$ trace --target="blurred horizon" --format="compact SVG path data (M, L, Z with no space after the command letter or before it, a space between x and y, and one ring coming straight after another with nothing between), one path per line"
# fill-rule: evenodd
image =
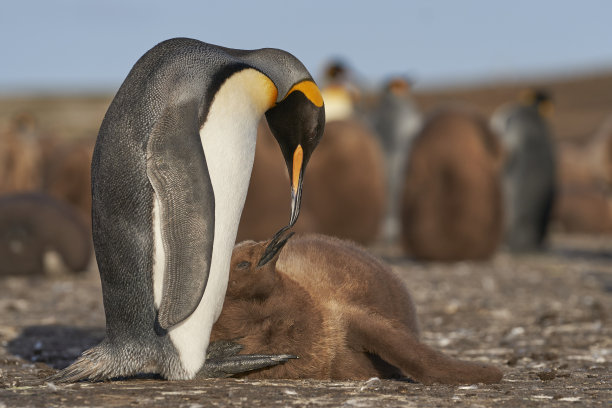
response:
M286 49L301 59L316 79L320 79L323 68L329 60L339 58L350 67L364 86L372 88L391 75L405 75L413 79L416 90L500 82L535 81L612 72L612 27L607 20L612 11L612 3L600 0L590 0L568 4L547 0L536 2L524 0L501 4L478 0L451 2L421 0L408 2L380 1L373 8L369 2L332 2L314 1L288 5L280 0L265 0L255 3L240 1L211 4L185 0L170 4L160 1L136 0L126 3L115 0L99 3L65 0L50 2L23 0L5 4L0 20L3 61L0 71L0 96L43 93L114 93L137 59L155 44L169 38L183 36L233 48L250 49L268 47Z

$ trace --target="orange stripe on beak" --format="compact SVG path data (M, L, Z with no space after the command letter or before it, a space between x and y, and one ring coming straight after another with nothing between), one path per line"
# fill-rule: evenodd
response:
M303 158L303 150L301 146L302 145L298 145L294 152L293 156L292 171L292 189L295 193L299 186L299 179L302 166Z

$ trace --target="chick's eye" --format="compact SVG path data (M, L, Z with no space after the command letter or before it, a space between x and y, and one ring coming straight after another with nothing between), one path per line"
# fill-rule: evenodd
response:
M251 263L247 261L241 261L243 262L238 263L236 267L238 269L246 269L250 267L251 265Z

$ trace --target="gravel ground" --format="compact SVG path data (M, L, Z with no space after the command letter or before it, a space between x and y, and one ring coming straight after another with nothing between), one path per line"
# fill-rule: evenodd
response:
M111 382L56 385L43 382L45 377L72 361L83 349L96 343L103 335L104 319L99 278L95 269L77 276L26 277L2 277L0 283L0 407L43 406L49 407L92 406L107 407L130 406L164 407L245 406L283 407L289 406L334 407L484 406L610 406L612 399L611 373L612 333L610 326L612 307L612 237L557 236L551 240L550 249L542 254L517 257L501 252L492 261L477 263L465 262L453 264L417 263L395 255L392 248L375 247L371 250L386 258L406 281L414 297L420 319L424 341L448 354L466 359L488 361L500 366L505 373L502 383L490 386L425 386L411 382L373 379L366 382L302 381L259 381L235 379L219 379L173 382L150 378Z

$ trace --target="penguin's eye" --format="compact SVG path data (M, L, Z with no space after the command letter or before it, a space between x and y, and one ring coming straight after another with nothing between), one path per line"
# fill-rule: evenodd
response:
M238 269L246 269L250 268L251 264L251 263L247 261L243 261L239 263L238 263L236 267Z

